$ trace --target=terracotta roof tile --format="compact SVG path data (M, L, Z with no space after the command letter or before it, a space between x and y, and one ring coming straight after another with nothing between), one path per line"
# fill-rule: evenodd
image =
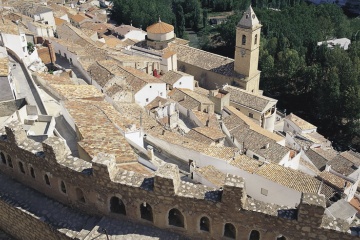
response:
M158 21L160 22L158 22L147 27L146 30L148 33L161 34L168 33L172 31L174 31L174 26L171 25L164 22Z
M254 173L263 177L269 180L273 181L282 185L296 190L301 192L310 193L318 193L321 183L320 181L304 173L288 168L275 164L264 164L260 167Z
M310 123L304 120L292 113L291 113L285 117L287 119L291 121L302 130L305 130L316 129L317 127Z
M218 170L213 166L211 165L210 165L196 169L197 174L198 173L207 180L213 184L218 188L222 187L223 186L225 182L226 174L225 174Z
M230 101L236 104L239 104L255 110L263 113L273 106L277 103L277 100L273 99L263 96L247 92L246 91L239 88L228 85L224 87L224 90L228 91L230 94Z
M110 154L114 154L116 159L117 163L137 162L137 156L132 149L119 130L115 126L113 121L104 109L97 106L98 102L88 101L65 101L65 106L74 120L82 140L78 143L89 155L92 159L97 153L104 152ZM110 105L107 103L103 102L103 104Z
M8 65L9 61L7 57L3 58L0 58L0 76L8 76L9 74L9 67Z
M326 181L339 189L343 189L344 188L347 181L340 177L327 171L323 171L318 174L319 178L324 180L325 181Z

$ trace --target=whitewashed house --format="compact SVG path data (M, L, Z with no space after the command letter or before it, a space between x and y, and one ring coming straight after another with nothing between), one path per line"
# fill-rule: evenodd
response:
M169 89L170 90L174 88L179 88L188 89L193 91L194 89L194 76L190 75L180 71L174 71L172 70L165 73L165 74L161 76L160 80L164 81L167 85Z

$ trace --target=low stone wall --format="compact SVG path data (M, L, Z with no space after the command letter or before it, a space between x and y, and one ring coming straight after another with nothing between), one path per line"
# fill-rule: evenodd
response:
M0 228L15 238L18 239L34 240L45 239L52 240L50 239L63 240L72 239L68 237L55 230L49 225L45 223L40 219L23 209L13 205L7 202L0 198Z

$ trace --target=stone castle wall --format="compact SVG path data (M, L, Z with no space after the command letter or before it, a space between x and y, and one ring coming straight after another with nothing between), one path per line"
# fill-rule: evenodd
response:
M71 238L51 228L51 226L45 223L40 219L25 210L11 204L6 201L0 197L0 229L3 229L17 239L49 239L66 240Z
M246 197L245 183L241 177L229 175L222 190L210 189L204 186L181 181L177 166L170 164L166 164L157 170L154 177L145 178L141 175L121 169L116 166L114 156L101 153L96 156L91 163L71 156L67 156L65 145L59 138L51 137L41 143L37 143L27 138L23 130L17 125L6 127L6 134L0 136L0 171L33 188L63 203L95 215L104 215L120 219L127 218L186 235L196 239L222 239L226 228L226 235L236 234L236 239L249 239L250 233L254 230L259 231L261 240L274 239L282 235L288 239L354 239L351 235L345 232L350 228L346 223L339 220L331 220L324 216L325 200L322 196L304 194L302 202L297 209L283 210L278 206L263 203ZM199 229L204 218L208 220L208 231ZM0 224L4 224L5 214L0 214ZM0 205L0 211L8 211L6 206ZM7 225L0 225L0 228L8 229ZM229 230L229 225L234 227L234 231ZM25 216L20 218L29 221ZM39 234L39 239L44 239Z

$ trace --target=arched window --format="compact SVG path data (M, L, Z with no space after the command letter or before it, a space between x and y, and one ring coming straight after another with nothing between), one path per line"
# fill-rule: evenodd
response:
M85 198L82 190L78 188L76 188L76 195L77 201L79 201L83 203L87 202L85 200Z
M258 35L256 33L254 43L256 46L258 39Z
M121 199L118 199L120 198L113 196L110 200L110 211L114 213L126 215L126 211L125 206Z
M242 35L242 45L245 45L246 43L246 36L244 35Z
M0 154L1 160L3 164L6 164L6 160L5 155L1 152Z
M206 217L202 217L200 220L200 230L209 232L210 230L210 220Z
M51 185L50 182L49 178L47 174L44 175L45 183L50 186Z
M141 218L149 221L153 222L153 218L152 207L147 203L145 202L140 205Z
M255 230L252 230L249 237L249 240L259 240L260 239L260 235L259 231Z
M275 239L278 240L286 240L286 237L285 237L281 235L282 236L279 236Z
M173 226L180 227L184 228L184 217L182 213L177 209L174 208L169 211L168 218L168 224Z
M12 168L13 168L12 160L10 156L10 155L7 156L8 166Z
M33 168L34 167L30 167L30 176L31 174L32 178L35 178L35 172Z
M25 173L25 170L22 162L17 163L19 164L19 168L22 173Z
M224 237L233 238L231 239L236 239L236 229L234 225L230 223L226 223L224 227Z
M65 195L67 192L66 186L64 182L64 181L61 181L60 185L61 193L62 191Z

